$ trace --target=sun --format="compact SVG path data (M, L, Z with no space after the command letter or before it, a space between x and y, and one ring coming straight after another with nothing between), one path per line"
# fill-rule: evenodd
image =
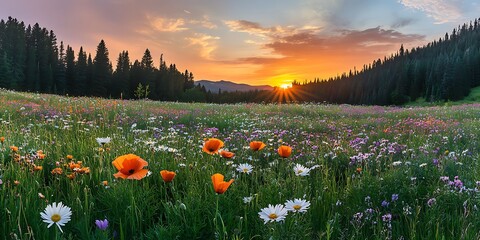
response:
M282 84L281 83L280 88L285 90L291 88L292 86L292 84Z

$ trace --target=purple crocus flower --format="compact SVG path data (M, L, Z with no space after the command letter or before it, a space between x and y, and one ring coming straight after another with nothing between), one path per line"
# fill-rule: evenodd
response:
M392 202L394 202L398 200L399 195L397 194L392 194L392 198L391 196L392 200Z
M109 222L107 221L109 220L106 219L102 220L96 220L95 223L98 229L102 230L106 230L108 227Z

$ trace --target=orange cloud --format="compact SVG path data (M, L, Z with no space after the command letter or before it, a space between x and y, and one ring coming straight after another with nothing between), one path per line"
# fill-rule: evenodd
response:
M218 37L209 35L201 33L197 33L192 37L185 38L189 41L190 45L194 45L199 47L199 53L201 57L207 60L213 60L213 53L217 47L216 42L216 40L221 39Z
M378 27L361 30L342 30L329 34L319 32L319 28L312 27L308 28L279 27L271 28L264 28L260 24L246 21L231 21L229 25L232 31L239 31L251 34L261 34L267 38L266 42L261 47L270 51L276 57L260 56L237 59L231 63L248 63L260 66L255 72L257 78L268 79L268 84L277 85L282 82L294 80L300 81L311 80L316 77L327 78L347 72L355 66L358 68L399 49L400 44L418 44L424 40L424 36L416 34L404 34L394 30L383 29ZM283 31L277 30L287 28L291 31Z
M185 26L185 20L181 18L176 19L172 19L157 17L151 21L151 25L155 30L163 32L175 32L187 30L189 29Z

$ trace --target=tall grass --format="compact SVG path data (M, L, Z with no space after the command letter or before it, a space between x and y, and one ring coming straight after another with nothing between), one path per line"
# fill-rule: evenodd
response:
M0 147L0 220L0 235L7 239L476 239L480 238L479 189L480 172L479 157L480 108L476 104L447 107L427 107L401 108L314 104L292 105L264 105L248 104L226 105L107 100L90 98L68 98L49 95L0 91L0 135L6 138ZM112 163L117 157L130 152L146 160L151 174L139 181L113 178L117 170ZM295 198L305 199L312 204L306 213L289 213L284 222L264 223L257 214L270 204L282 204ZM73 210L72 219L63 228L63 233L43 222L39 214L52 202L62 202ZM229 160L202 152L203 141L213 137L223 140L226 148L237 155ZM215 172L235 181L224 194L217 195L213 190L211 176ZM297 163L307 167L318 166L307 176L297 176L292 169ZM289 158L281 158L276 151L280 145L290 145L294 151ZM163 169L177 172L175 179L168 184L163 181L159 173ZM256 152L249 149L249 141L258 140L267 144L266 149ZM254 168L251 174L237 172L236 165L249 162ZM89 169L89 173L76 173L70 166L71 161ZM104 231L96 227L95 220L109 220L109 227ZM111 142L103 146L95 141L101 137L111 137ZM51 174L55 168L62 168L62 174ZM38 150L42 150L46 157L42 160ZM34 166L43 166L42 170L34 170ZM20 147L16 153L10 146Z

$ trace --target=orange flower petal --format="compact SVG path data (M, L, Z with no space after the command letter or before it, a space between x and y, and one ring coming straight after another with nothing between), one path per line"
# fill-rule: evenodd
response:
M224 176L221 174L217 173L211 176L212 180L212 181L215 192L219 194L223 194L228 188L234 180L232 178L230 181L226 182L224 180Z
M292 151L291 147L283 145L278 148L278 153L281 157L286 158L290 156Z
M253 141L251 142L250 143L250 149L254 151L258 151L263 149L266 145L263 142L259 141Z
M223 182L224 178L225 177L221 174L217 173L211 176L212 180L212 181L214 188L215 189L216 189L219 183Z
M214 138L210 138L210 139L206 141L202 150L205 152L209 154L214 154L218 153L218 150L224 146L223 140L222 142L221 140Z
M141 169L139 170L134 172L134 173L127 177L127 179L131 179L140 180L145 177L148 173L148 170L146 169Z
M223 194L229 187L233 182L235 180L231 179L230 181L226 182L221 182L219 185L217 191L216 189L216 193L221 194Z
M222 157L227 158L231 158L236 155L232 152L226 151L222 151L221 154Z
M161 170L163 171L160 171L160 173L164 182L171 182L174 178L176 175L176 173L172 171L165 170Z
M129 176L127 175L126 175L120 172L114 174L112 175L116 178L120 178L125 179Z

